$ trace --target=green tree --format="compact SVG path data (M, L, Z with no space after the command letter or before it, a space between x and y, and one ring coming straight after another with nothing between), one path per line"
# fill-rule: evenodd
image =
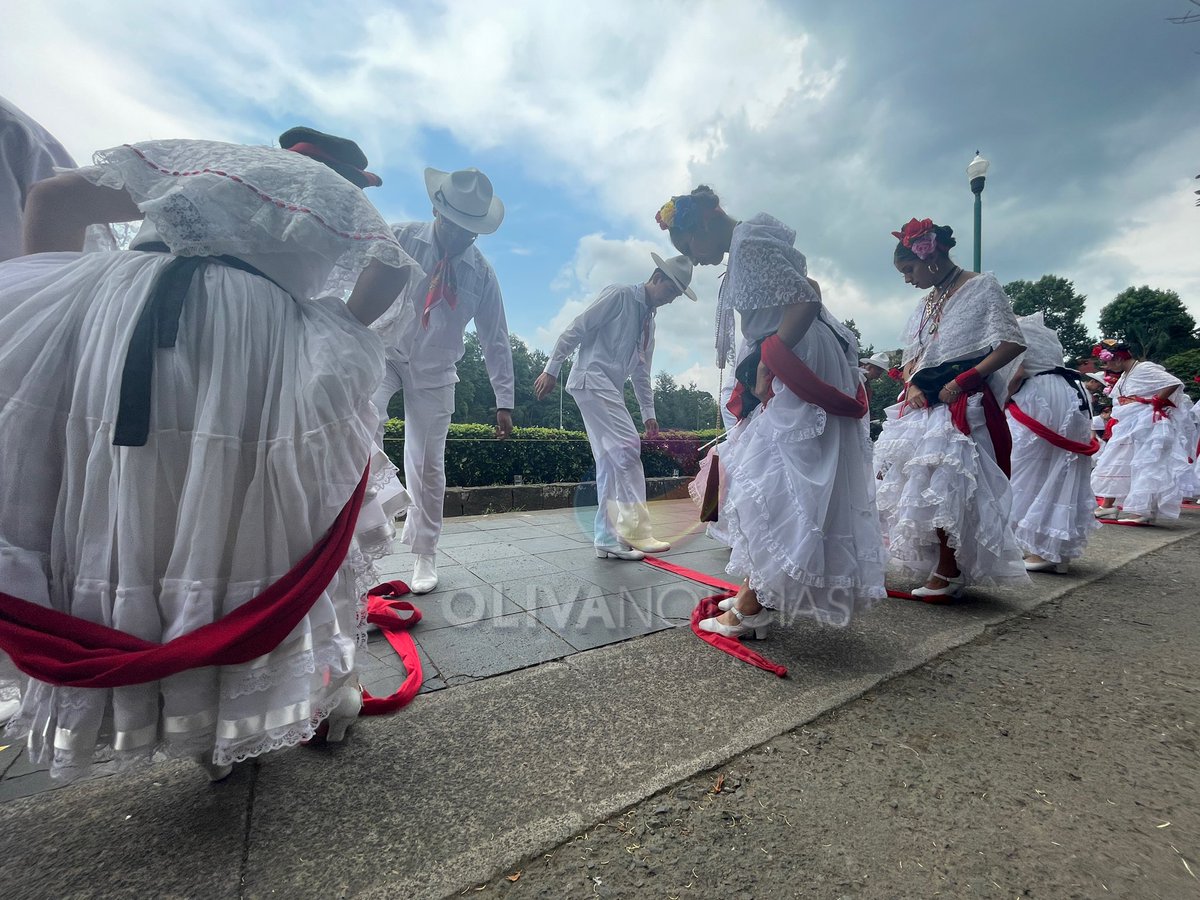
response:
M1187 310L1176 292L1168 290L1159 290L1144 286L1130 287L1120 293L1101 310L1100 326L1104 336L1129 342L1145 358L1163 359L1197 347L1195 320Z
M1082 322L1087 297L1076 293L1073 283L1064 278L1054 275L1044 275L1036 282L1017 280L1005 285L1004 290L1013 301L1014 312L1019 316L1027 316L1042 310L1047 325L1057 332L1067 359L1088 355L1094 343Z
M1200 397L1200 385L1193 380L1200 375L1200 349L1192 349L1169 357L1163 363L1164 367L1183 382L1186 392L1194 400Z

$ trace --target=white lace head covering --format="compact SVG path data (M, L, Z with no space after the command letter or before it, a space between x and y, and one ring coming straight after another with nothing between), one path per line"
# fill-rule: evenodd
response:
M416 265L363 192L326 165L301 154L274 148L191 140L164 140L125 145L96 153L93 166L75 171L93 183L127 191L154 227L159 239L174 253L182 256L301 253L323 259L329 268L354 276L373 259L397 268Z
M1026 349L1020 361L1027 375L1033 375L1060 367L1064 364L1064 352L1056 332L1045 324L1043 311L1039 311L1031 315L1017 318Z

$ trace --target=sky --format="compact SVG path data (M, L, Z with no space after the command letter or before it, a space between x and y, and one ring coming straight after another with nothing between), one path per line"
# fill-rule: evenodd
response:
M919 294L904 284L891 264L894 231L914 215L956 228L958 263L971 266L973 200L964 170L978 148L992 164L983 195L983 269L1007 281L1060 274L1087 296L1087 322L1093 329L1101 307L1130 284L1173 289L1200 320L1200 210L1194 204L1200 158L1200 25L1172 25L1166 19L1194 9L1189 0L964 0L956 3L874 0L845 3L769 0L607 0L602 4L481 0L334 3L203 0L175 7L133 0L103 4L42 0L6 8L0 93L50 129L81 164L96 150L144 139L190 137L269 145L291 125L304 124L358 139L385 185L367 193L390 222L430 218L422 169L476 167L488 174L507 209L502 228L477 242L499 275L511 331L542 351L606 284L642 282L653 270L649 252L673 253L653 214L670 196L707 182L736 219L766 211L789 224L832 313L857 322L865 344L894 349ZM659 312L654 368L715 392L718 383L713 337L719 267L703 267L693 279L699 303L682 298Z

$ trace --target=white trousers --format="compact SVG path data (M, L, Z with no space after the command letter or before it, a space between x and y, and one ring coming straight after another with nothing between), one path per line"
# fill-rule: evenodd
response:
M377 439L381 447L388 404L398 390L403 390L404 412L404 463L405 485L411 498L401 539L415 554L435 554L441 533L446 480L444 463L445 447L455 399L455 384L431 387L415 383L408 364L389 353L384 378L373 399L382 417Z
M621 392L613 388L568 390L575 401L582 415L595 462L598 503L594 532L595 546L616 546L623 536L643 538L651 536L651 522L646 501L645 478L640 456L641 440L626 406Z

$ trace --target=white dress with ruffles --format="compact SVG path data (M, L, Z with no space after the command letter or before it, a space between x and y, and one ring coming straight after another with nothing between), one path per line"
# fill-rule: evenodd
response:
M1028 584L1022 553L1010 526L1011 494L1010 483L998 464L986 425L981 393L968 397L967 416L971 434L965 435L952 423L949 407L942 403L916 410L902 402L888 408L884 427L875 445L874 468L880 475L877 499L890 556L902 569L925 578L934 571L939 555L938 529L946 535L966 584ZM935 333L923 318L923 301L907 324L904 364L917 360L917 370L987 355L1002 342L1024 344L1010 301L993 274L982 274L968 280L947 301ZM992 374L984 388L1003 401L1015 362Z
M46 253L0 264L0 579L8 593L160 643L219 619L281 577L321 539L350 497L371 457L377 415L369 400L383 372L383 345L337 298L312 299L334 270L357 273L373 258L396 268L413 264L361 191L322 164L292 152L199 141L157 141L105 150L81 174L94 184L126 190L147 216L138 240L164 241L173 253L130 251L96 254ZM83 775L97 761L117 769L165 756L208 756L221 765L309 739L354 674L371 554L386 552L391 526L378 515L308 615L272 653L243 665L194 669L158 682L111 689L69 689L27 679L21 708L7 730L10 739L28 735L30 756L61 779ZM177 256L206 256L235 255L276 281L216 263L202 267L186 294L175 347L155 351L148 439L143 447L112 445L123 364L132 330L157 275Z
M746 579L763 606L779 610L784 619L801 616L841 627L884 597L884 557L870 472L870 444L866 420L834 416L799 398L775 378L772 398L720 452L728 486L719 517L732 548L727 573ZM734 228L723 299L741 313L742 332L747 341L756 342L778 329L786 306L799 302L822 302L806 278L806 259L793 246L795 231L763 213ZM851 397L863 382L857 366L858 350L854 335L823 310L793 351L818 377Z
M1093 458L1052 445L1007 413L1013 442L1011 459L1012 521L1016 540L1024 552L1058 564L1081 557L1091 533L1101 527L1093 515L1095 502L1090 483ZM1063 365L1063 351L1057 335L1044 322L1041 312L1018 319L1027 349L1020 360L1027 377L1011 399L1023 413L1065 438L1084 445L1093 439L1091 420L1083 391L1053 370Z
M1182 383L1159 364L1140 360L1114 384L1110 395L1114 403L1112 414L1116 421L1110 439L1097 457L1090 484L1096 496L1113 498L1126 513L1178 519L1188 467L1186 413L1178 407L1183 394ZM1169 387L1174 389L1169 398L1178 405L1161 416L1149 404L1136 401L1121 403L1122 398L1135 397L1150 398Z

